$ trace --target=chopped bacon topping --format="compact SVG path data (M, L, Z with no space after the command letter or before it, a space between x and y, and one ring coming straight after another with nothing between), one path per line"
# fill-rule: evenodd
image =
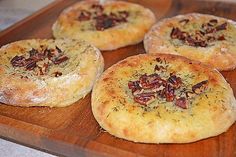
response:
M119 12L117 13L119 14L110 13L110 15L108 15L104 13L98 16L94 17L95 21L96 19L96 23L95 25L96 29L102 31L108 28L116 26L117 24L127 22L127 18L129 15L130 14L126 11L121 11Z
M168 80L165 80L161 78L158 74L154 73L155 74L146 75L148 74L141 75L138 81L129 81L128 86L132 91L133 97L134 95L134 100L139 103L141 101L143 102L139 104L141 104L144 105L144 101L146 106L147 105L153 101L149 101L152 100L158 95L162 98L165 98L167 102L168 101L173 101L175 98L175 93L174 95L175 89L176 89L180 87L180 82L182 82L179 77L178 77L173 74L170 77L171 82L168 82ZM142 97L146 97L144 99L140 98Z
M164 89L165 97L167 102L170 102L174 101L175 97L174 92L175 94L175 89L174 88L171 84L167 84L167 85Z
M134 100L142 105L146 105L149 104L155 100L155 96L153 95L145 95L144 94L134 97Z
M138 80L134 81L129 81L128 84L128 88L131 89L133 97L134 97L134 101L140 104L141 105L147 106L148 105L154 101L159 98L164 99L168 102L174 102L176 106L177 106L183 109L187 109L188 107L188 99L191 99L197 95L203 93L207 88L208 81L206 80L196 84L192 87L192 91L185 90L185 95L178 95L176 97L176 90L179 90L180 88L183 84L181 78L177 76L173 73L171 73L169 78L167 80L163 79L156 73L148 75L146 74L141 75Z
M176 89L177 89L181 86L182 82L181 78L176 76L176 75L171 74L171 75L168 79L167 81L172 84L172 86Z
M188 106L187 101L185 97L181 97L177 99L176 98L175 105L183 109L187 109L188 108L187 104Z
M11 63L14 67L21 67L25 66L25 57L23 56L17 56L19 55L15 56L16 57L12 58Z
M197 94L199 94L203 92L207 89L208 85L207 87L208 81L209 80L204 80L206 81L203 81L194 85L193 87L192 85L192 91Z
M43 75L47 72L50 65L53 65L50 63L58 64L62 64L60 63L64 62L69 59L68 57L64 55L61 49L56 46L55 49L47 49L47 48L41 51L37 50L33 48L27 53L29 53L29 57L27 59L24 55L18 56L18 55L12 58L11 61L10 61L13 67L24 67L25 69L30 71L35 69L36 67L39 75ZM41 65L38 63L42 61Z
M100 31L102 31L109 28L113 27L121 23L123 23L127 22L127 19L129 15L129 12L125 11L119 11L116 13L111 12L111 13L107 14L109 13L104 12L104 9L102 5L98 4L92 4L89 10L80 10L80 12L78 18L79 21L95 20L95 28Z
M55 64L59 64L69 59L67 56L59 56L59 57L55 59L53 63Z
M200 47L204 47L208 46L209 42L212 42L217 40L221 41L222 40L226 40L224 36L225 35L222 35L218 37L216 37L215 33L218 31L225 30L227 29L227 25L228 25L226 22L217 26L218 22L216 19L210 19L209 22L202 24L202 26L200 30L196 30L195 33L190 33L183 31L179 28L177 27L173 27L171 33L170 32L170 37L173 39L177 39L185 43L190 46ZM181 24L187 24L189 21L189 19L184 19L178 22Z

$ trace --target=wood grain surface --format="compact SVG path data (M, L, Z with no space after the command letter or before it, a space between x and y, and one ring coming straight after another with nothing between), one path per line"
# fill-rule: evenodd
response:
M187 144L147 144L135 143L116 138L105 132L101 129L93 117L91 110L90 101L91 95L89 94L82 100L77 102L70 107L62 108L33 107L29 108L14 107L0 104L0 137L38 149L62 156L117 156L121 157L144 156L157 157L155 156L176 157L236 157L236 123L227 132L215 137L210 138L196 142ZM0 46L16 40L34 38L52 38L52 34L51 29L52 25L62 10L78 0L58 0L38 12L0 33ZM169 17L179 14L193 12L206 13L225 17L236 20L236 3L225 2L205 1L181 0L128 0L132 2L141 4L151 9L155 14L158 19ZM126 47L113 51L106 51L102 52L105 59L105 69L118 61L132 55L144 53L143 43ZM236 93L236 70L222 73Z

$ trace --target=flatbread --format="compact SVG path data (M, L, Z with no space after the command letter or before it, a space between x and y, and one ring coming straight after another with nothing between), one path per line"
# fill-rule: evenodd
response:
M200 61L210 65L216 68L221 71L224 70L233 70L236 66L236 24L234 21L227 19L211 15L202 14L194 13L189 14L180 15L170 18L164 19L155 24L151 29L145 36L144 42L145 50L149 53L160 53L164 52L170 54L174 54L184 56L188 58Z
M127 2L123 1L106 1L102 4L95 0L90 0L86 1L81 1L71 6L63 11L54 24L52 30L55 38L67 38L82 39L89 42L97 47L101 50L111 50L130 45L136 44L142 41L146 32L148 31L155 22L155 17L153 13L148 9L140 5Z
M129 57L117 63L105 71L95 85L92 92L92 111L95 118L102 128L111 134L117 137L136 142L151 143L187 143L218 135L226 131L236 120L236 101L234 97L233 92L230 86L219 72L199 62L190 60L180 56L163 54L140 54L140 55Z
M33 106L65 107L77 101L85 96L92 88L94 82L99 77L103 70L104 65L103 58L99 50L93 46L85 42L76 40L66 39L68 40L34 39L29 40L24 40L11 43L1 47L0 52L0 102L5 104L24 107Z

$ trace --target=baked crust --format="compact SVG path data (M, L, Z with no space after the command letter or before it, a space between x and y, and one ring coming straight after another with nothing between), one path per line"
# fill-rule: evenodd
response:
M68 39L64 40L58 39L59 40L44 39L33 39L29 40L24 40L11 43L1 47L0 52L0 102L3 103L16 106L25 106L23 107L33 106L65 107L84 97L92 88L93 84L103 71L104 65L103 57L98 49L88 43L81 41ZM42 65L49 64L48 58L39 60L31 70L29 64L24 67L18 67L17 64L13 64L13 58L16 56L23 56L27 59L28 52L32 50L36 51L41 49L45 52L51 49L51 53L55 51L55 47L68 58L60 63L53 61L56 64L50 62L51 65L44 66L47 68L43 74L42 69L38 70L40 62L48 61ZM35 55L39 54L37 51Z
M236 39L236 23L231 20L211 15L195 13L190 13L192 14L179 15L171 18L167 18L162 20L154 25L151 29L145 36L144 43L145 49L147 53L166 53L184 56L188 58L200 61L210 65L216 68L221 71L224 70L233 70L236 66L236 47L235 43ZM176 39L172 39L170 36L172 29L177 27L193 35L199 29L203 32L202 24L207 24L210 20L217 20L217 25L223 24L224 22L228 23L225 30L214 31L211 33L208 29L208 33L204 33L209 36L208 39L214 41L206 42L210 43L206 46L191 46ZM184 20L188 19L189 21L185 24ZM214 40L215 37L219 39ZM211 36L212 34L213 38Z
M80 21L78 20L79 14L81 10L90 11L93 17L94 13L90 10L92 5L98 5L99 1L89 0L87 1L83 1L79 2L68 8L63 11L54 24L52 28L54 37L57 38L69 38L82 39L89 42L97 47L101 50L111 50L130 45L136 44L142 41L146 32L148 31L155 22L155 17L153 13L148 9L140 5L122 1L106 1L101 5L104 10L103 12L110 16L111 13L116 14L119 12L127 12L128 14L127 21L116 25L107 29L101 30L96 30L95 23L95 19L91 17L90 20L84 20Z
M104 129L114 136L136 142L151 143L187 143L218 135L227 130L236 120L236 102L231 87L217 70L211 68L199 62L190 60L180 56L163 54L140 54L140 55L129 57L119 62L106 70L95 84L92 93L92 111L95 118L100 125ZM166 67L165 71L161 71L157 72L163 79L174 73L181 78L184 85L185 90L197 83L204 80L208 80L208 87L206 91L201 94L197 95L189 101L189 107L186 109L176 106L173 102L169 102L158 99L148 105L143 105L134 101L131 90L128 87L128 82L137 80L143 74L152 74L156 65ZM157 57L163 61L161 64L157 62ZM176 96L179 94L175 92Z

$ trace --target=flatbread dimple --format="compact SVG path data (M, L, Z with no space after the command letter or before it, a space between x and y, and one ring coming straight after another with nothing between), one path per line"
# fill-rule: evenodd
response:
M184 56L188 58L200 61L210 65L220 70L230 70L236 67L236 24L234 21L227 19L210 15L194 13L189 14L180 15L170 18L164 19L159 22L153 26L149 32L145 35L144 44L145 48L148 53L162 53L162 52Z
M112 135L132 141L136 142L153 143L184 143L191 142L217 135L227 130L236 120L236 101L234 97L232 89L219 72L198 62L189 60L180 56L161 54L142 54L124 59L106 70L95 84L92 93L92 111L95 118L102 128L106 130Z
M29 40L24 40L11 43L1 47L0 52L0 102L11 105L28 107L29 106L39 106L62 107L70 105L85 96L92 88L93 84L103 71L104 65L103 57L98 49L88 43L81 41L68 39L64 40L58 39L59 40L44 39L33 39Z
M56 21L53 26L53 34L55 38L69 38L82 39L91 43L97 47L101 50L111 50L115 49L129 45L137 44L143 40L145 34L155 22L155 17L153 13L148 9L140 5L122 1L106 1L102 4L99 4L99 1L81 1L68 8L63 11Z

